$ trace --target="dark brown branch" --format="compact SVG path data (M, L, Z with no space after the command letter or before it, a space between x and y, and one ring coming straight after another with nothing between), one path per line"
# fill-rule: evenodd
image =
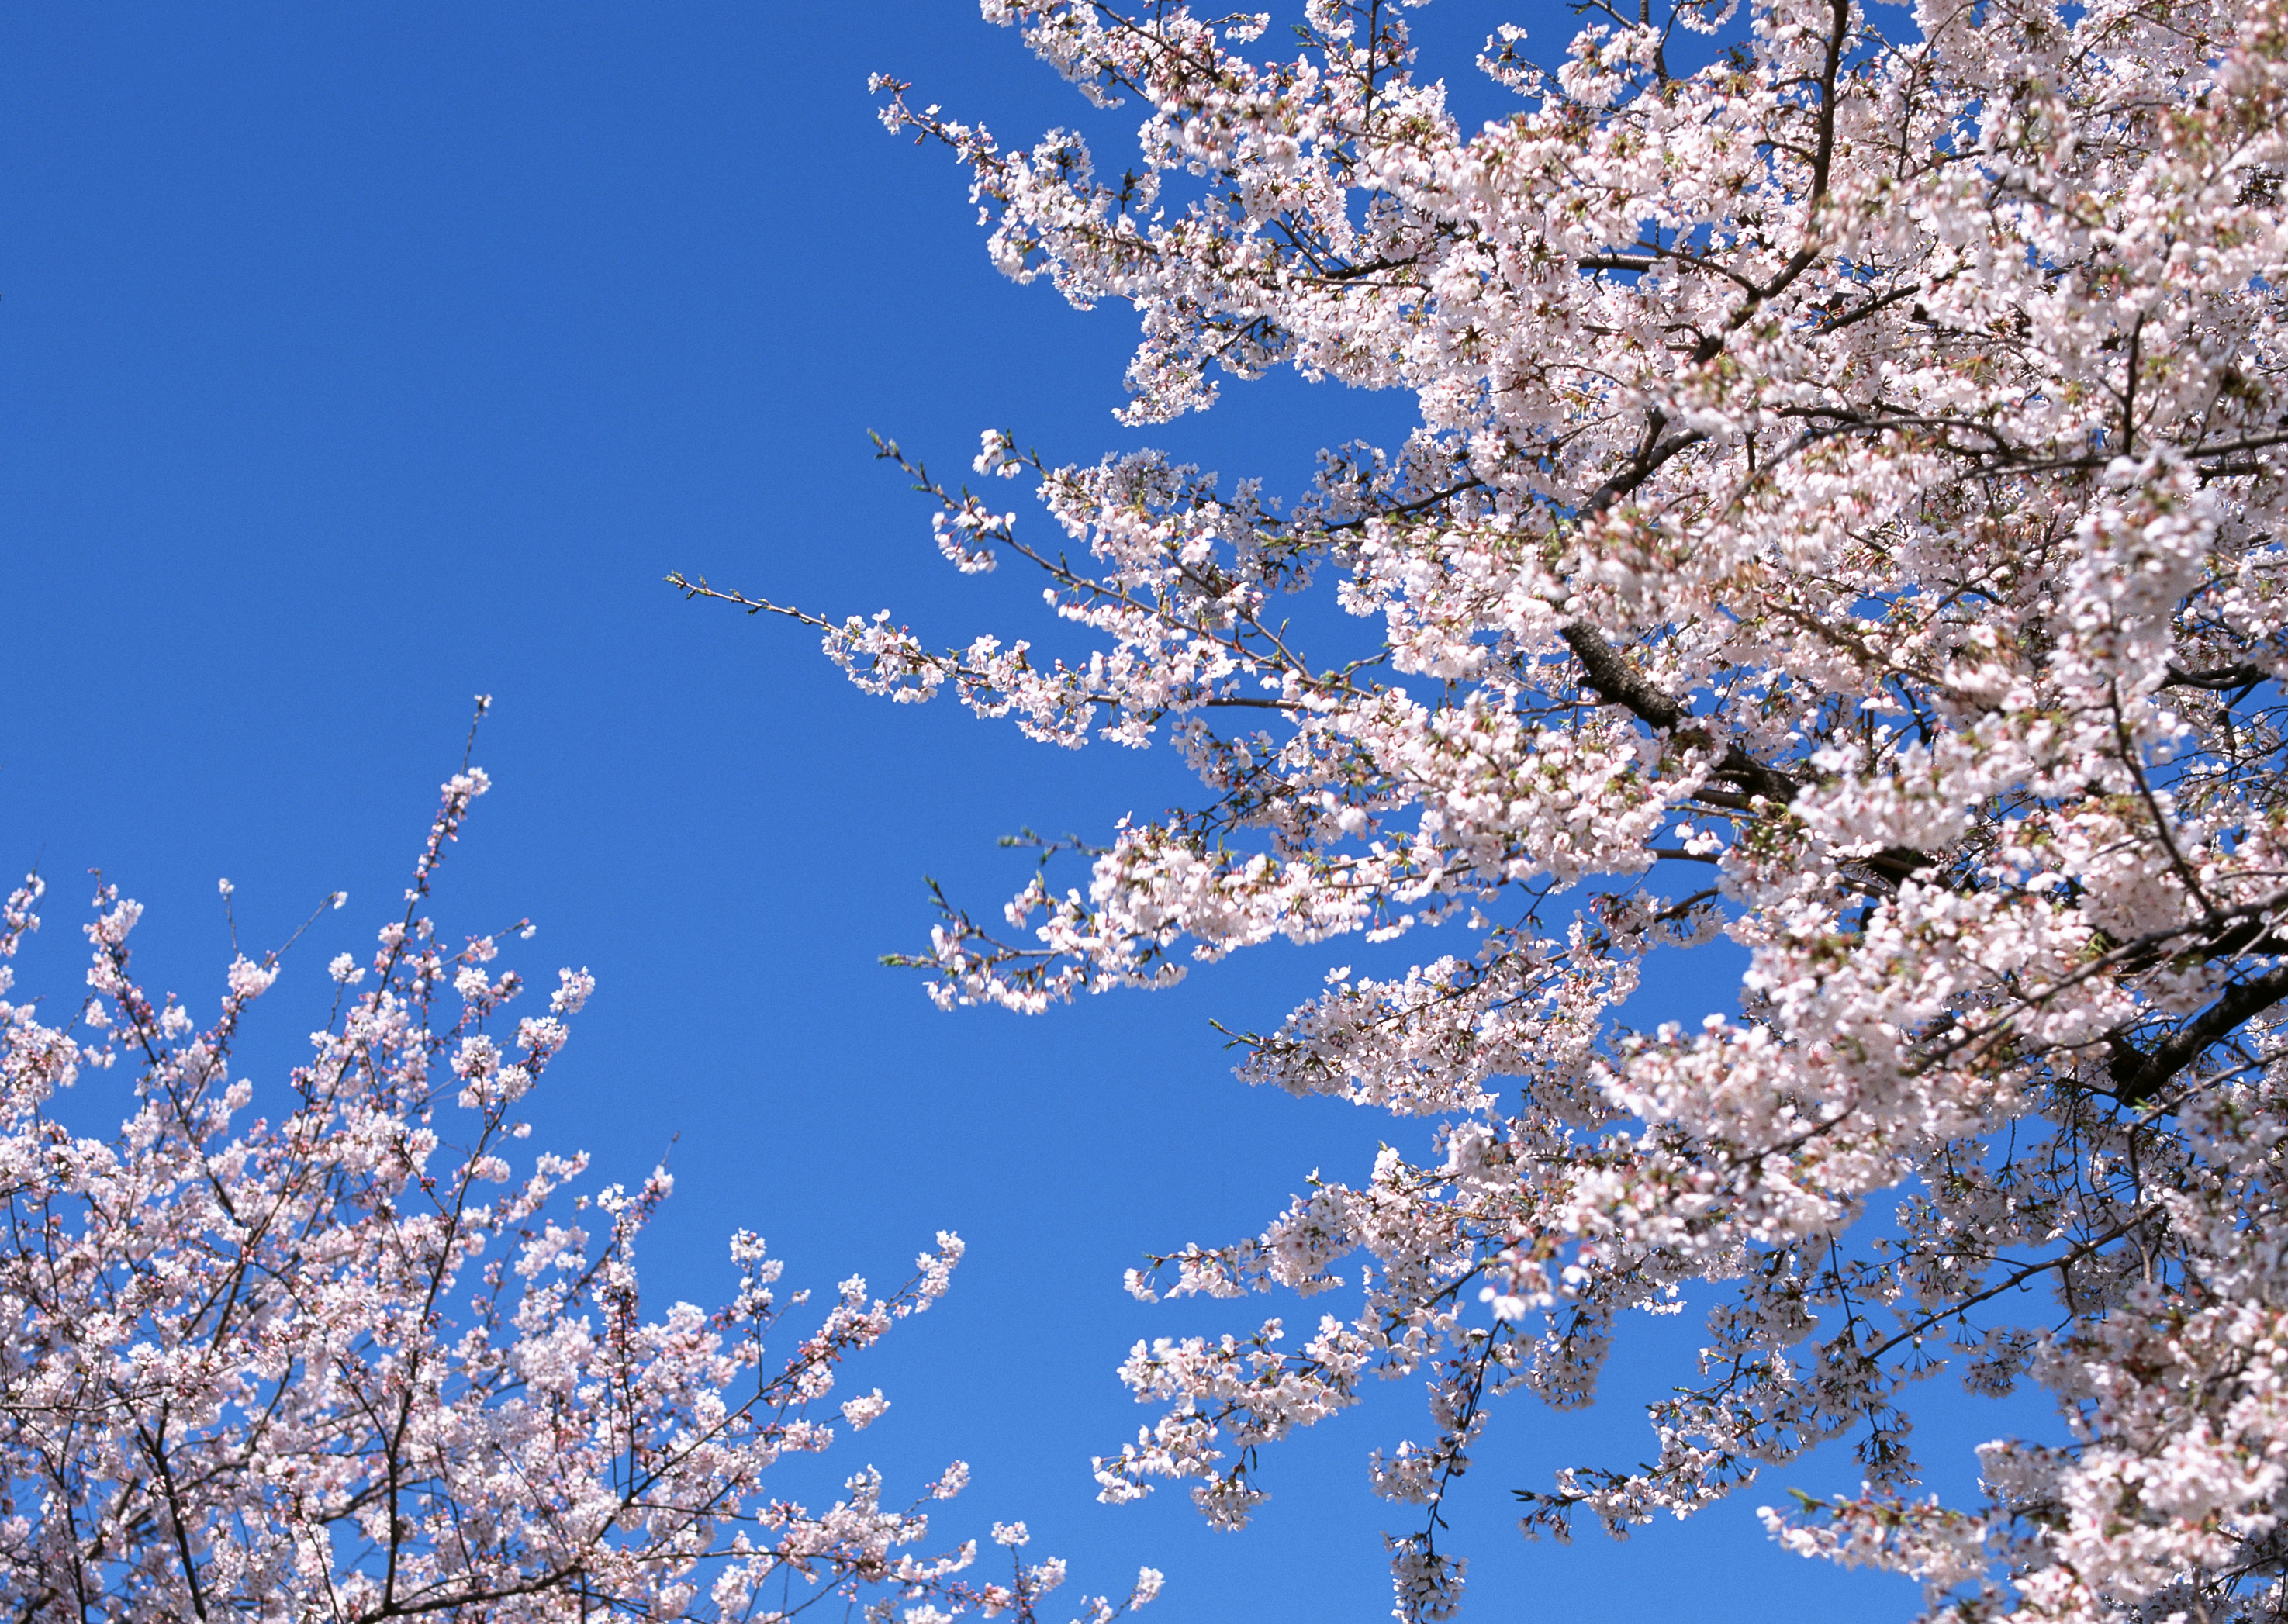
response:
M1680 702L1656 687L1625 660L1603 635L1585 622L1577 622L1564 627L1560 634L1582 663L1588 683L1606 702L1619 704L1657 730L1673 732L1683 728L1689 716Z
M2224 666L2189 671L2170 665L2162 687L2181 686L2222 692L2252 685L2267 679L2268 673L2263 669L2245 661Z
M138 1424L139 1438L155 1468L167 1508L170 1525L195 1613L203 1621L209 1615L179 1494L166 1454L163 1441L165 1422L163 1418L158 1436Z
M2208 1049L2252 1017L2288 998L2288 963L2283 963L2251 979L2233 985L2212 1006L2177 1029L2149 1052L2141 1052L2124 1040L2115 1039L2110 1066L2117 1097L2125 1106L2143 1104Z
M1581 662L1589 684L1606 701L1619 704L1657 730L1673 733L1686 732L1693 719L1681 702L1655 686L1596 630L1577 621L1565 627L1561 634ZM1759 761L1736 744L1729 744L1716 770L1749 791L1783 807L1791 801L1801 787L1795 776Z

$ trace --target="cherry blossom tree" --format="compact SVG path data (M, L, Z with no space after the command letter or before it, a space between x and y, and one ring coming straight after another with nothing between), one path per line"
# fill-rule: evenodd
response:
M1064 1565L1016 1560L1006 1582L972 1578L974 1542L924 1557L928 1501L951 1498L967 1477L957 1461L911 1505L886 1504L880 1475L865 1468L822 1510L767 1491L764 1477L782 1457L826 1449L836 1429L817 1417L846 1360L942 1295L963 1244L942 1232L906 1282L879 1298L853 1277L776 1357L765 1343L809 1294L775 1295L782 1265L751 1232L732 1238L737 1295L712 1314L683 1302L646 1319L632 1254L647 1220L671 1187L663 1167L632 1191L616 1184L567 1200L587 1158L540 1153L520 1177L520 1112L595 986L588 970L560 970L544 1010L512 1018L523 975L495 965L525 925L449 947L427 912L437 868L488 779L466 763L445 786L401 915L382 929L370 961L333 960L334 1010L284 1086L266 1097L231 1072L234 1040L282 969L282 951L234 959L213 1022L137 984L127 944L140 909L107 884L97 891L85 1000L65 1025L44 1025L37 1003L0 1002L0 1182L10 1207L0 1277L0 1611L28 1624L250 1620L335 1624L377 1620L783 1620L821 1600L930 1624L970 1610L1029 1620ZM109 1140L76 1135L52 1110L57 1090L118 1070L132 1074L131 1115ZM36 877L12 894L0 918L0 961L38 925ZM879 1390L840 1403L842 1424L862 1430L888 1407ZM1084 1602L1089 1624L1103 1624L1157 1588L1148 1569L1127 1603ZM993 1529L1013 1557L1029 1536L1018 1523Z
M1864 1492L1766 1517L1791 1549L1917 1575L1955 1619L2254 1620L2288 1616L2287 789L2284 764L2288 9L2278 0L1921 0L1911 12L1838 0L1597 1L1553 67L1503 27L1476 59L1511 104L1470 130L1415 61L1400 0L1307 0L1290 52L1265 54L1272 18L1063 0L984 0L1096 109L1135 108L1138 146L1101 164L1078 131L1013 147L880 79L887 125L959 161L1003 272L1140 315L1126 421L1164 423L1269 369L1415 396L1421 425L1398 445L1342 444L1286 499L1147 452L1057 467L989 432L974 470L1034 487L1057 542L910 463L958 569L1021 559L1086 651L1063 658L990 637L937 653L888 618L829 619L677 576L687 590L806 619L862 688L908 702L944 692L1050 744L1171 742L1205 787L1198 804L1062 851L997 917L948 907L925 955L939 1001L1035 1010L1083 991L1156 986L1248 945L1444 931L1402 975L1348 975L1246 1044L1243 1079L1432 1121L1429 1156L1386 1150L1356 1183L1315 1182L1253 1239L1178 1251L1130 1280L1137 1295L1340 1294L1315 1323L1138 1345L1122 1375L1161 1418L1097 1470L1110 1501L1180 1479L1219 1526L1247 1519L1265 1445L1355 1403L1370 1375L1427 1379L1427 1429L1375 1456L1375 1485L1413 1520L1392 1542L1400 1615L1446 1617L1464 1581L1440 1513L1500 1396L1584 1406L1627 1311L1707 1304L1699 1377L1655 1409L1648 1465L1579 1468L1522 1493L1529 1533L1690 1512L1829 1440L1855 1440ZM1943 1373L1982 1394L2036 1382L2055 1398L2062 1441L1985 1446L1982 1498L1946 1505L1919 1492L1909 1390ZM1726 941L1746 950L1739 992L1696 1026L1631 1030L1625 1007L1647 957ZM1368 623L1346 642L1321 598Z

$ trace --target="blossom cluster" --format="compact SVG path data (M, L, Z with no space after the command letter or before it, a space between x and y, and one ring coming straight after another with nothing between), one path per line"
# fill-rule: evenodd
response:
M1177 1479L1226 1526L1259 1500L1263 1445L1356 1402L1368 1375L1427 1382L1429 1427L1376 1456L1376 1486L1416 1520L1391 1539L1401 1617L1446 1617L1463 1584L1439 1511L1503 1395L1585 1405L1625 1314L1710 1302L1700 1376L1656 1407L1646 1465L1579 1468L1527 1494L1529 1532L1688 1513L1833 1439L1855 1442L1864 1493L1771 1516L1792 1548L1917 1575L1957 1619L2252 1620L2288 1611L2288 1223L2279 1200L2288 1119L2288 828L2282 677L2288 670L2288 8L2278 0L2001 0L1863 10L1855 0L1595 4L1553 67L1505 27L1477 59L1511 105L1474 130L1416 66L1404 4L1307 0L1286 54L1261 55L1272 18L1085 0L984 0L1096 109L1135 108L1136 147L1102 164L1076 130L1016 147L880 78L887 126L956 158L1003 271L1139 316L1126 420L1164 423L1269 369L1414 397L1421 424L1401 446L1343 445L1286 501L1147 452L1054 466L989 433L975 471L1030 483L1055 539L923 474L956 564L1029 563L1082 654L1057 661L988 638L941 655L882 621L814 622L861 685L911 700L945 688L1054 742L1172 743L1205 787L1198 806L1122 824L1066 884L1051 865L994 920L949 907L926 955L941 1001L1035 1010L1085 990L1157 985L1243 947L1470 929L1480 944L1388 978L1348 976L1251 1043L1243 1077L1429 1120L1435 1148L1310 1188L1254 1239L1168 1255L1139 1292L1343 1294L1315 1326L1140 1345L1122 1374L1162 1418L1098 1470L1108 1499ZM1908 1390L1950 1366L1975 1393L2038 1382L2056 1398L2062 1443L1995 1445L1970 1504L1919 1498ZM1739 1001L1695 1026L1632 1030L1625 1006L1646 956L1726 939L1750 960ZM1313 658L1286 605L1307 592L1369 623L1363 655Z
M645 1224L672 1187L668 1172L576 1195L588 1160L541 1153L519 1175L520 1109L558 1056L596 982L587 970L560 970L543 1012L515 1014L527 986L494 934L449 946L427 911L437 869L488 779L467 766L446 783L406 900L366 960L334 960L335 1009L282 1087L233 1076L234 1041L285 965L282 951L234 960L213 1020L147 991L130 969L139 906L107 885L97 893L84 1002L64 1025L47 1025L39 1002L10 1002L13 956L37 919L42 882L30 878L0 908L0 1610L28 1624L241 1620L308 1624L384 1620L780 1620L814 1604L929 1624L970 1611L1032 1620L1063 1564L1015 1562L1006 1582L976 1578L974 1541L924 1555L930 1501L952 1497L967 1476L958 1461L909 1505L890 1502L870 1466L818 1509L770 1490L765 1477L783 1457L825 1450L836 1428L817 1417L846 1361L945 1293L963 1243L941 1232L905 1283L878 1297L854 1276L776 1355L766 1351L809 1293L776 1294L783 1264L750 1232L732 1239L737 1294L711 1313L686 1302L647 1315L633 1259ZM57 1091L115 1073L131 1077L127 1119L111 1137L78 1134L55 1109ZM1158 1588L1148 1569L1128 1602L1083 1601L1087 1624L1103 1624ZM878 1389L838 1406L854 1431L888 1407Z

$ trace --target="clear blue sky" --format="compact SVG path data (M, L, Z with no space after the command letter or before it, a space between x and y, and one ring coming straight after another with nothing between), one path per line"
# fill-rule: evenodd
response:
M1404 424L1407 402L1315 392L1287 378L1234 392L1210 418L1143 436L1110 421L1132 323L1002 282L986 264L957 172L878 129L864 77L881 68L1013 139L1084 115L1069 91L961 0L856 0L838 5L57 5L0 11L0 522L13 697L0 745L0 867L39 866L58 883L25 985L72 995L82 871L96 864L149 906L142 962L157 984L211 999L226 949L214 881L234 879L243 934L274 940L330 889L350 891L266 1002L249 1056L282 1061L322 1011L323 960L364 942L399 887L477 691L497 696L478 756L497 780L441 890L449 931L536 918L534 969L586 963L602 986L540 1105L543 1141L597 1151L600 1174L632 1178L674 1138L679 1191L654 1232L646 1275L659 1301L721 1295L727 1231L759 1228L806 1282L893 1274L942 1225L972 1243L948 1304L896 1335L860 1375L897 1407L830 1458L914 1486L955 1453L973 1462L976 1486L943 1513L949 1533L1022 1516L1087 1588L1121 1588L1141 1561L1170 1575L1157 1623L1383 1618L1389 1602L1364 1454L1420 1427L1420 1392L1406 1382L1270 1459L1272 1501L1246 1534L1208 1534L1178 1489L1126 1509L1096 1506L1085 1462L1147 1421L1110 1374L1136 1337L1251 1326L1259 1303L1144 1308L1118 1282L1142 1251L1251 1233L1311 1172L1361 1179L1388 1120L1242 1088L1207 1021L1267 1025L1352 950L1253 955L1165 994L1115 996L1038 1018L933 1012L917 980L874 960L925 939L924 875L989 909L1023 877L993 837L1022 826L1094 832L1182 794L1168 753L1051 752L950 706L888 707L851 690L799 629L681 602L660 580L672 567L838 614L891 606L933 639L1043 632L1031 582L959 578L935 558L919 503L870 458L869 427L957 472L990 425L1066 461L1150 440L1291 488L1318 443ZM1855 1485L1848 1462L1811 1462L1697 1521L1564 1549L1520 1541L1508 1493L1568 1461L1634 1461L1648 1446L1637 1401L1686 1376L1689 1325L1645 1324L1593 1416L1557 1417L1513 1400L1455 1501L1476 1618L1906 1619L1914 1588L1784 1557L1755 1528L1755 1501ZM1522 20L1553 56L1565 13L1445 0L1421 16L1437 69L1458 75L1493 22ZM1666 986L1680 1014L1730 1002L1726 987Z

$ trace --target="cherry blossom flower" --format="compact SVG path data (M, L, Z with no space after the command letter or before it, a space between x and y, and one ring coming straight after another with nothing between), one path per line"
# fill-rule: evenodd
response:
M1501 1397L1585 1405L1625 1313L1710 1303L1700 1373L1656 1408L1647 1464L1576 1469L1524 1494L1529 1532L1690 1513L1832 1439L1855 1443L1864 1493L1770 1515L1791 1549L1918 1575L1954 1618L2250 1620L2288 1612L2288 1224L2279 1200L2288 1120L2288 849L2281 677L2288 671L2287 10L2279 0L2006 0L1878 11L1845 0L1597 4L1550 64L1505 27L1478 57L1508 110L1470 128L1414 58L1404 4L1307 0L1296 44L1270 19L1075 0L984 0L1097 110L1130 109L1137 145L1102 158L1076 130L1016 146L878 78L885 123L960 164L1001 270L1139 319L1125 421L1164 423L1268 370L1413 396L1421 425L1397 447L1345 443L1285 500L1147 451L1056 466L990 432L972 470L1030 485L1047 534L884 446L928 494L950 559L1036 567L1076 654L987 636L938 652L882 615L833 619L676 576L686 590L805 620L862 689L912 703L945 693L1047 743L1172 744L1204 786L1199 805L1042 852L1042 870L997 915L947 906L920 964L941 1002L1037 1010L1084 991L1159 986L1241 947L1450 929L1410 972L1350 976L1246 1042L1243 1079L1429 1120L1434 1146L1300 1194L1254 1239L1172 1252L1131 1282L1140 1295L1297 1294L1316 1315L1137 1347L1121 1374L1160 1418L1098 1468L1108 1500L1182 1481L1212 1523L1243 1523L1284 1435L1359 1402L1370 1374L1427 1383L1428 1427L1375 1456L1374 1483L1411 1520L1391 1541L1400 1616L1447 1617L1465 1579L1439 1513ZM1908 1390L1949 1366L1974 1393L2046 1387L2067 1441L1990 1446L1980 1499L1942 1506L1919 1494ZM1626 1007L1647 957L1726 939L1749 955L1739 998L1696 1026L1632 1030ZM1313 593L1366 623L1338 653L1307 648L1291 598Z
M586 1157L523 1153L517 1108L552 1063L595 979L565 969L544 1016L509 1020L525 984L489 936L450 947L428 912L436 870L488 780L469 767L447 782L401 917L385 925L364 968L346 954L328 971L343 1000L281 1088L233 1078L234 1039L285 968L283 951L231 963L218 1016L202 1027L180 1002L153 999L131 972L129 939L141 910L107 885L96 896L86 1005L61 1027L9 995L12 957L38 923L36 876L0 907L0 1174L11 1219L0 1252L0 1606L28 1624L92 1621L781 1620L822 1601L875 1620L1001 1613L1032 1620L1063 1565L1016 1563L1007 1582L974 1576L975 1541L927 1549L930 1500L949 1498L967 1475L960 1463L901 1506L870 1467L849 1475L833 1503L814 1509L768 1488L775 1463L832 1445L836 1429L814 1418L847 1359L944 1295L963 1243L941 1232L904 1282L880 1296L854 1277L807 1329L785 1323L808 1295L776 1295L783 1264L751 1233L732 1240L740 1287L722 1309L644 1303L634 1259L647 1222L672 1187L667 1172L573 1198ZM79 1136L50 1109L56 1091L115 1073L130 1114L112 1138ZM1148 1571L1126 1602L1082 1598L1091 1624L1151 1598L1159 1577ZM854 1431L888 1408L878 1389L839 1406Z

